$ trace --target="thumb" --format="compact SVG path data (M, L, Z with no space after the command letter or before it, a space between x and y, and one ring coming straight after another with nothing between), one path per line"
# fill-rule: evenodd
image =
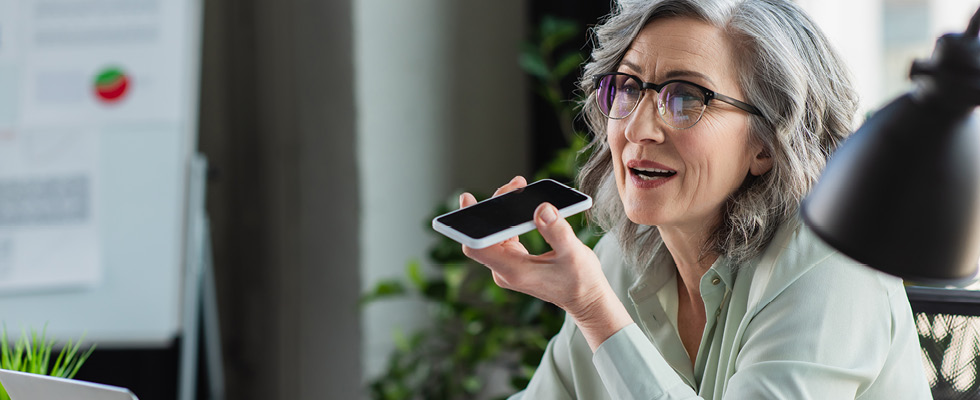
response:
M556 208L552 205L548 203L543 203L537 207L535 214L535 223L538 230L547 243L558 253L562 253L569 250L580 242L570 224L564 219L560 217Z

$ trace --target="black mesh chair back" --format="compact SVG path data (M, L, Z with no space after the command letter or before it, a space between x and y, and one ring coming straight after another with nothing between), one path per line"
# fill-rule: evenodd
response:
M906 288L916 323L926 373L935 399L947 400L956 399L980 399L980 380L977 375L980 370L980 292L972 290L931 288L910 286Z

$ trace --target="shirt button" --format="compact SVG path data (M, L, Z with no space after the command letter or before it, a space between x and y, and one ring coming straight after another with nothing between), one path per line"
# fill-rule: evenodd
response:
M716 277L712 279L711 284L713 285L717 285L721 282L720 278Z

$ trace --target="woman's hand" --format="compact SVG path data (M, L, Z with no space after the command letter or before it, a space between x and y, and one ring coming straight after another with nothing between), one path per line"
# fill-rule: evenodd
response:
M594 350L604 340L633 321L613 291L603 273L598 259L593 251L578 239L572 227L558 215L556 207L544 202L534 212L534 222L538 230L553 250L542 255L531 255L516 237L482 249L474 249L463 246L464 255L490 268L495 282L501 287L521 292L555 304L569 313L580 327ZM527 185L526 179L519 176L497 190L494 197ZM465 207L475 204L476 200L470 193L460 195L460 206ZM588 329L596 336L591 339Z

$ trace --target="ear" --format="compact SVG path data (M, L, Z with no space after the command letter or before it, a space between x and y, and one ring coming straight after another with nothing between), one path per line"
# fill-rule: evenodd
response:
M773 160L771 156L767 150L761 149L756 155L752 161L750 165L750 171L751 175L756 176L760 176L771 170L773 164Z

